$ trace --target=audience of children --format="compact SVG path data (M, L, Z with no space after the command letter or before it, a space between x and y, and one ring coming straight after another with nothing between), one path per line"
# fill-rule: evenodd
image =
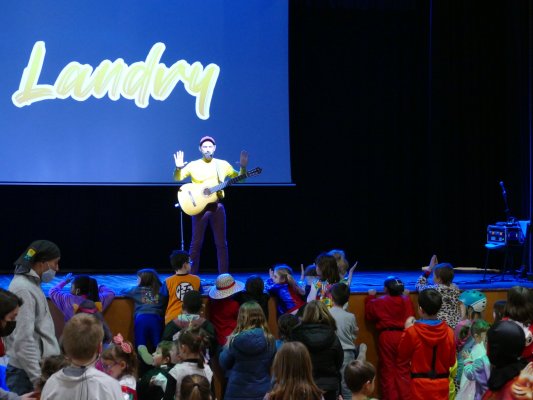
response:
M340 281L340 276L335 257L326 253L322 253L317 258L315 262L318 279L314 281L311 285L310 291L307 297L307 301L308 303L314 300L319 300L325 303L330 308L332 305L330 289L332 285Z
M170 262L171 266L176 273L166 279L161 289L161 293L165 298L167 305L165 313L165 325L173 319L181 314L183 297L187 292L193 290L200 291L201 284L199 277L190 273L192 260L187 252L180 250L174 250L170 256Z
M258 275L252 275L247 278L245 285L245 290L239 292L236 296L236 300L241 304L250 301L254 301L258 303L262 308L266 318L268 321L269 315L268 304L270 296L265 292L265 283L263 279Z
M270 368L276 351L275 338L270 332L263 312L259 304L255 302L246 302L240 307L237 320L237 324L220 354L219 359L220 365L228 377L228 381L224 399L229 400L242 399L242 398L262 400L270 388Z
M337 283L332 286L331 290L333 305L329 310L336 323L337 328L336 333L340 341L344 355L343 363L340 371L342 380L341 385L341 393L344 400L349 400L351 397L351 392L344 380L344 371L347 365L358 356L359 352L355 345L355 341L359 330L356 319L354 314L343 309L344 305L348 302L350 294L350 289L345 283Z
M268 400L322 400L322 390L315 384L312 373L312 365L311 358L307 349L301 342L286 342L278 350L274 358L272 365L272 388L263 399Z
M455 343L453 331L445 322L438 319L437 315L443 303L442 297L439 291L430 288L420 291L418 297L420 319L416 321L412 319L406 324L406 328L398 346L397 369L397 376L400 395L399 399L444 400L449 398L450 384L449 380L450 370L456 363Z
M454 270L451 264L447 263L443 263L434 265L437 256L433 256L431 260L430 264L423 274L417 280L415 287L419 292L427 288L432 288L437 290L442 296L442 306L437 316L438 319L445 321L453 330L461 318L461 314L459 300L460 290L453 282L454 274ZM428 278L433 272L433 284L428 284Z
M170 341L163 341L158 344L156 349L152 356L151 364L153 368L147 371L138 382L136 390L139 400L174 400L176 391L176 382L169 372L175 366L172 362L171 352L175 346L174 342Z
M221 274L216 278L215 285L208 291L209 299L209 313L211 322L214 326L218 343L222 346L226 344L229 335L233 332L237 325L237 320L239 312L240 303L233 296L244 289L244 283L237 281L229 274Z
M296 314L300 308L306 304L303 298L305 290L299 286L293 277L293 273L292 268L284 264L280 264L269 270L270 277L267 282L266 289L270 296L274 298L276 302L277 313L278 317L286 313Z
M62 347L70 364L52 375L45 383L41 395L41 400L90 399L124 400L119 382L115 379L98 370L94 366L102 349L103 330L100 322L93 316L86 314L77 314L68 321L64 328L62 338Z
M471 335L475 343L471 351L463 350L462 355L464 362L464 366L462 370L462 376L457 375L460 380L459 390L456 397L457 400L481 400L482 396L488 390L487 384L490 373L490 363L486 353L486 349L485 345L487 332L490 326L487 322L481 319L475 319L470 327Z
M384 400L395 400L400 399L396 373L396 361L398 353L398 347L403 333L405 322L409 317L414 317L414 308L409 296L403 294L405 289L404 284L399 278L390 275L384 282L384 289L385 295L380 297L376 297L376 290L372 289L368 291L369 295L365 299L365 318L370 321L374 321L378 335L378 344L377 342L379 379L381 394Z
M179 398L182 400L211 400L215 398L212 395L209 382L205 376L196 374L188 375L183 378L181 385Z
M376 371L374 366L369 362L362 360L354 360L349 363L344 371L344 380L351 392L351 400L376 400L370 397L375 388L375 381Z
M336 334L336 323L325 303L318 300L313 300L305 307L302 318L301 324L297 326L292 330L290 339L293 341L300 341L306 346L310 353L313 366L313 376L318 387L325 392L324 397L325 400L336 400L338 396L339 384L341 380L340 371L344 358L344 353L339 339Z
M66 322L75 314L75 307L85 300L90 300L96 303L102 312L106 310L113 300L115 296L114 291L104 285L98 285L97 280L91 276L85 275L78 275L74 277L72 273L68 273L63 280L49 290L49 297L54 304L63 314ZM70 291L64 291L63 288L71 281Z
M113 344L103 351L101 356L103 369L110 376L118 380L123 394L123 399L128 400L136 400L137 396L136 391L136 386L138 366L138 361L136 353L131 342L124 339L119 332L113 339Z
M179 362L171 369L169 373L176 381L176 399L179 399L182 380L186 375L196 374L205 376L210 383L214 374L207 363L205 356L205 352L209 342L207 334L199 327L186 329L180 332L177 341L177 346Z
M165 312L164 307L164 296L160 295L162 285L157 272L153 269L148 268L137 271L137 285L124 290L120 293L126 297L131 298L134 302L134 340L136 349L142 345L147 347L149 351L153 351L161 340L163 327L163 321Z

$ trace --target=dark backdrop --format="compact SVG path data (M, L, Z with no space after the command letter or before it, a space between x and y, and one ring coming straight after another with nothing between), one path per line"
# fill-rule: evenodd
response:
M290 100L292 164L294 187L233 187L227 190L228 233L231 269L267 269L273 262L310 263L319 252L336 248L345 249L350 261L359 260L362 269L419 268L435 253L457 266L482 266L487 224L506 220L499 182L504 181L513 215L526 220L531 212L531 99L531 0L496 3L451 1L360 1L294 0L290 2ZM147 266L166 268L169 251L180 246L180 218L174 206L176 187L105 187L0 186L3 219L0 237L0 261L7 272L28 243L41 237L57 242L62 250L62 269L133 270ZM211 235L207 235L202 260L203 270L214 270L216 263ZM185 247L190 237L190 220L184 217ZM27 154L20 162L29 162L39 154ZM169 155L169 175L174 163ZM253 149L249 149L253 166Z

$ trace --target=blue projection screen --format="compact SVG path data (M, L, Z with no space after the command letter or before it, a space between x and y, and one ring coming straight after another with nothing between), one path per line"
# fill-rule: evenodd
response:
M242 148L250 153L250 167L261 166L264 173L247 181L251 184L291 184L288 103L288 0L131 0L55 1L3 0L0 15L0 184L165 185L173 183L174 151L184 150L186 162L199 158L198 143L201 136L210 135L218 141L215 157L236 163Z

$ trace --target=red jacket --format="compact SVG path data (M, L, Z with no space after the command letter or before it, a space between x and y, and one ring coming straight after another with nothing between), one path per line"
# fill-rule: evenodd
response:
M448 375L456 360L456 356L453 330L444 321L420 320L405 330L400 341L397 361L398 367L398 377L400 384L400 399L443 400L449 399L449 380ZM434 371L439 377L432 379L428 377L412 377L412 374L428 374L432 369L434 359ZM434 358L434 349L436 349Z
M372 321L376 321L376 330L382 330L385 328L399 328L403 330L406 319L411 316L414 316L414 311L412 303L408 295L395 296L385 295L378 298L374 295L370 295L365 298L365 319Z

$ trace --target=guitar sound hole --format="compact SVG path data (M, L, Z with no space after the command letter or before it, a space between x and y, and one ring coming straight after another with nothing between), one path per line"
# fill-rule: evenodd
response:
M204 197L205 195L206 197L211 195L211 193L209 189L210 188L204 188L203 193Z

